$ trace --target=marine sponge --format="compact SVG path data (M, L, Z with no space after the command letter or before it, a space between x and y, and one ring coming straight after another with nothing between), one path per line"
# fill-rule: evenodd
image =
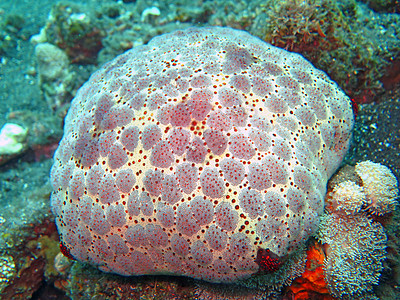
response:
M360 177L362 181L362 185L368 205L366 209L369 213L380 216L392 212L395 208L397 204L398 192L398 184L396 178L390 170L390 169L383 165L369 161L363 161L355 165L355 171Z
M322 217L318 236L322 243L328 243L327 257L324 262L324 268L325 280L328 284L331 294L342 299L365 299L372 291L374 285L378 284L380 275L383 268L383 262L386 257L386 244L387 238L382 225L370 219L364 215L352 215L344 217L334 214L329 214Z
M213 282L231 282L265 276L265 272L298 269L287 265L280 268L280 260L285 261L287 256L300 257L296 252L317 229L328 179L337 168L348 148L354 120L350 100L324 73L316 69L301 56L269 45L245 32L226 28L213 27L209 28L192 28L156 37L146 45L128 51L105 65L78 91L65 120L65 132L55 155L50 177L54 190L51 200L62 244L77 260L91 263L104 271L125 275L162 274L184 275ZM258 252L269 253L261 260L256 260ZM279 283L285 282L288 270Z

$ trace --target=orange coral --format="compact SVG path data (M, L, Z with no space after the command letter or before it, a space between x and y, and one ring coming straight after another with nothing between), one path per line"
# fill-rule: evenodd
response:
M289 288L289 290L293 293L294 297L293 299L299 300L314 299L329 300L333 299L329 294L328 288L324 278L323 264L325 257L322 247L320 243L315 242L307 251L307 258L306 269L301 277L297 278Z

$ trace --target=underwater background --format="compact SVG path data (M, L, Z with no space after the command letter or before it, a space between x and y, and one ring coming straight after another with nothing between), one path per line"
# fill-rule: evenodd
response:
M212 285L185 278L162 276L158 277L126 278L105 274L92 267L73 262L61 255L57 231L51 211L49 197L52 190L49 179L52 157L63 134L63 121L71 101L77 90L101 65L127 50L146 43L154 36L192 26L225 26L244 30L276 46L301 54L336 82L358 106L358 110L352 146L344 162L351 165L363 160L370 160L388 166L399 181L400 174L400 5L398 1L371 0L359 1L348 0L282 1L265 0L241 1L107 1L32 1L10 0L0 2L0 128L8 128L14 134L10 141L0 134L0 299L198 299L200 294L205 299L215 299ZM398 209L384 227L389 238L387 262L375 292L380 299L400 299L399 248L399 212ZM324 288L315 288L308 291L309 299L331 299ZM296 299L295 289L285 289L280 297L284 299ZM237 299L243 299L238 291Z

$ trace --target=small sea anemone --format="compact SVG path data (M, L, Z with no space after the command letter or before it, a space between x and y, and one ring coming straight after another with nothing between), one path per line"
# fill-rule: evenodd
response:
M342 216L335 214L328 214L322 218L319 229L318 236L321 242L327 244L327 256L324 263L324 268L325 280L332 295L344 299L368 299L373 293L373 286L378 284L380 275L383 268L383 262L386 257L386 246L387 238L382 225L364 215L356 215Z
M398 198L398 184L396 179L390 169L383 165L369 161L364 161L356 164L355 169L356 173L360 176L366 197L367 203L367 211L372 214L380 216L394 211L397 203L396 199Z
M366 205L366 199L364 191L363 193L363 188L358 185L352 181L348 180L336 185L332 191L328 194L326 201L329 203L328 210L332 213L349 215L359 213L363 206Z

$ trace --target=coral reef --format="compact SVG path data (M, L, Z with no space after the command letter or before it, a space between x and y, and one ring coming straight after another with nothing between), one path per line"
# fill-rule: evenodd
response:
M57 79L64 76L65 69L67 68L69 63L67 55L59 48L49 43L40 43L35 46L35 56L37 63L38 73L41 81L46 81L48 80L53 81Z
M102 46L101 40L105 33L96 27L95 16L89 14L81 11L78 5L58 3L59 4L54 5L50 13L49 21L46 25L45 30L47 40L52 42L62 49L65 49L66 53L70 58L73 63L92 63L96 60L98 52L101 50Z
M0 166L15 158L19 156L28 149L28 129L21 125L9 122L4 124L0 131Z
M320 226L319 237L323 243L327 243L329 246L326 260L324 262L324 269L325 279L333 296L345 299L363 299L373 291L373 286L379 283L379 278L383 269L383 261L386 257L386 244L387 238L382 225L362 215L354 215L345 217L334 214L323 216Z
M327 182L340 163L348 148L354 120L349 98L324 74L300 56L272 46L244 32L225 28L212 27L190 29L156 37L149 44L129 51L103 66L78 92L66 117L64 136L56 153L50 176L54 190L51 200L63 248L77 260L89 262L104 271L125 275L164 274L184 275L212 282L236 282L260 289L288 284L304 269L304 244L317 229Z
M339 183L326 198L328 203L329 203L328 210L337 214L343 214L347 215L359 213L362 208L366 206L366 197L364 191L364 189L352 181L349 180Z
M247 30L252 34L280 47L293 50L302 54L318 68L326 71L329 76L343 88L348 95L359 103L379 101L379 97L384 91L382 77L388 72L387 68L398 61L400 38L396 25L400 20L399 14L377 14L362 3L357 1L309 0L305 1L291 0L284 1L253 1L249 3L242 1L225 1L222 13L222 7L216 5L211 8L216 10L208 22L214 25L222 25Z
M26 141L28 130L20 125L12 123L7 123L0 129L0 155L12 155L21 153L26 146Z
M393 212L396 206L395 200L398 196L398 189L397 180L387 167L370 161L358 162L355 167L348 166L341 169L330 181L326 198L327 212L322 218L317 235L318 239L326 246L326 258L324 262L324 276L332 295L341 299L377 299L374 293L374 286L378 284L384 268L384 262L387 256L387 237L384 228L377 218Z
M288 288L287 298L290 299L302 300L311 299L332 300L327 285L325 281L323 269L324 264L325 256L322 245L316 241L313 241L313 243L311 242L307 250L307 260L305 270L299 277L295 279L291 285Z
M274 272L266 274L262 276L254 276L248 279L235 282L235 284L213 284L205 282L198 282L194 294L196 299L204 300L213 299L244 299L248 300L267 299L280 299L283 286L288 286L292 283L294 279L301 275L305 271L306 257L305 248L301 251L297 251L296 254L291 256L279 269Z
M103 273L86 264L74 264L72 267L68 277L68 284L65 289L70 299L82 299L95 298L106 299L141 299L145 300L160 299L172 299L193 300L197 299L194 295L194 290L195 282L188 278L168 276L142 276L124 277L113 275Z
M267 1L263 0L241 1L226 0L206 1L159 1L143 0L62 2L49 14L54 1L1 1L0 9L0 87L2 98L0 128L6 123L12 122L29 129L24 152L12 158L2 156L0 160L0 229L0 252L12 257L18 269L19 281L10 280L6 285L14 287L0 297L15 298L14 290L21 297L37 299L65 299L51 292L53 284L73 297L101 297L101 291L109 298L121 298L134 290L143 298L191 298L178 292L193 288L193 281L175 277L171 281L184 283L176 285L164 282L165 278L157 277L150 281L134 284L147 276L138 276L121 288L124 281L103 273L96 277L91 268L78 268L77 272L69 273L68 262L60 253L57 257L57 280L50 267L42 265L52 264L51 256L43 260L40 249L48 246L42 238L39 243L29 242L33 256L26 252L27 241L36 230L49 209L48 193L51 188L47 178L52 162L50 158L62 135L63 119L76 90L98 66L130 48L147 43L153 36L200 24L223 25L245 30L261 38L270 38L274 28L268 25L279 19L292 25L286 36L274 35L277 43L294 40L300 42L291 49L300 51L318 68L324 71L358 102L375 102L362 105L357 120L353 150L347 157L350 164L367 159L387 165L400 179L400 142L398 130L400 106L399 102L400 62L398 54L399 44L399 1L365 0L338 0L329 5L320 5L314 13L306 8L330 1ZM35 68L34 44L47 42L59 47L74 47L74 38L85 51L70 52L68 69L74 72L73 81L63 102L50 112L46 101L38 84L40 76ZM399 299L400 272L399 265L399 210L395 211L382 216L367 212L369 217L384 224L388 239L387 256L379 283L373 290L381 300ZM309 277L308 285L293 296L308 299L322 297L311 293L313 279ZM287 2L293 4L292 12L305 9L305 19L278 8ZM153 5L159 8L160 15L141 18L144 12ZM79 38L85 36L85 32L102 32L91 41ZM347 179L361 187L359 175ZM308 252L308 259L316 263L318 254ZM82 24L83 31L76 30L78 23L88 20L90 24ZM29 42L29 37L40 31L41 35L32 38L33 44ZM63 40L73 42L66 46L57 43ZM301 279L309 272L309 260ZM298 22L294 28L292 20L295 16ZM312 49L313 40L320 46ZM382 88L389 92L380 96ZM227 285L226 290L233 290L232 285ZM68 292L72 285L75 293ZM283 299L293 299L286 294ZM102 46L99 52L99 40Z
M12 257L8 255L2 255L4 256L0 256L0 292L4 291L3 290L16 274L16 270L14 261Z
M396 179L392 172L385 166L380 164L369 161L363 161L355 165L355 171L361 179L362 183L363 191L365 195L367 207L364 209L369 213L380 216L390 213L393 211L398 203L398 184Z
M390 169L383 165L369 161L363 161L358 163L353 167L348 166L340 170L330 181L330 187L325 200L327 204L327 210L331 213L348 215L352 215L360 213L367 213L374 216L381 216L393 212L398 202L398 184L396 178L390 170Z
M50 281L56 280L53 271L53 263L54 257L58 250L58 239L55 225L49 218L41 220L34 225L30 224L24 227L20 227L20 235L24 234L24 238L19 240L12 244L10 242L2 244L1 252L7 252L7 255L2 255L0 262L2 273L0 279L1 299L32 299L32 295L42 286L45 277ZM1 236L2 240L7 232L5 226L1 226Z
M18 51L19 41L26 39L26 29L23 28L26 24L26 21L22 15L18 14L11 14L7 16L3 19L3 12L0 8L0 54L3 59L7 57L11 57Z
M76 74L70 69L68 57L61 49L54 45L49 43L40 43L35 46L35 59L36 57L39 84L50 109L55 110L70 99L73 92L74 84L74 78Z
M43 32L47 41L53 43L66 51L72 62L81 64L105 62L133 46L145 43L155 35L187 27L193 24L206 24L230 27L247 30L252 34L280 47L301 53L317 67L323 70L344 89L346 93L359 102L370 102L377 99L383 91L382 79L388 68L398 58L400 38L394 24L400 20L397 14L376 15L371 9L359 2L353 1L335 1L331 0L305 1L292 0L278 1L221 1L203 1L196 6L189 9L183 1L178 3L165 1L156 4L148 1L138 1L133 6L120 3L101 5L93 12L81 4L57 4L53 8ZM385 47L378 46L385 43Z
M265 40L279 47L302 53L311 52L317 52L336 49L342 45L334 35L335 30L343 20L342 14L336 2L331 0L304 1L292 0L287 1L271 1L271 6L265 5L265 20L264 27L260 28ZM256 17L255 23L258 22L262 14Z

